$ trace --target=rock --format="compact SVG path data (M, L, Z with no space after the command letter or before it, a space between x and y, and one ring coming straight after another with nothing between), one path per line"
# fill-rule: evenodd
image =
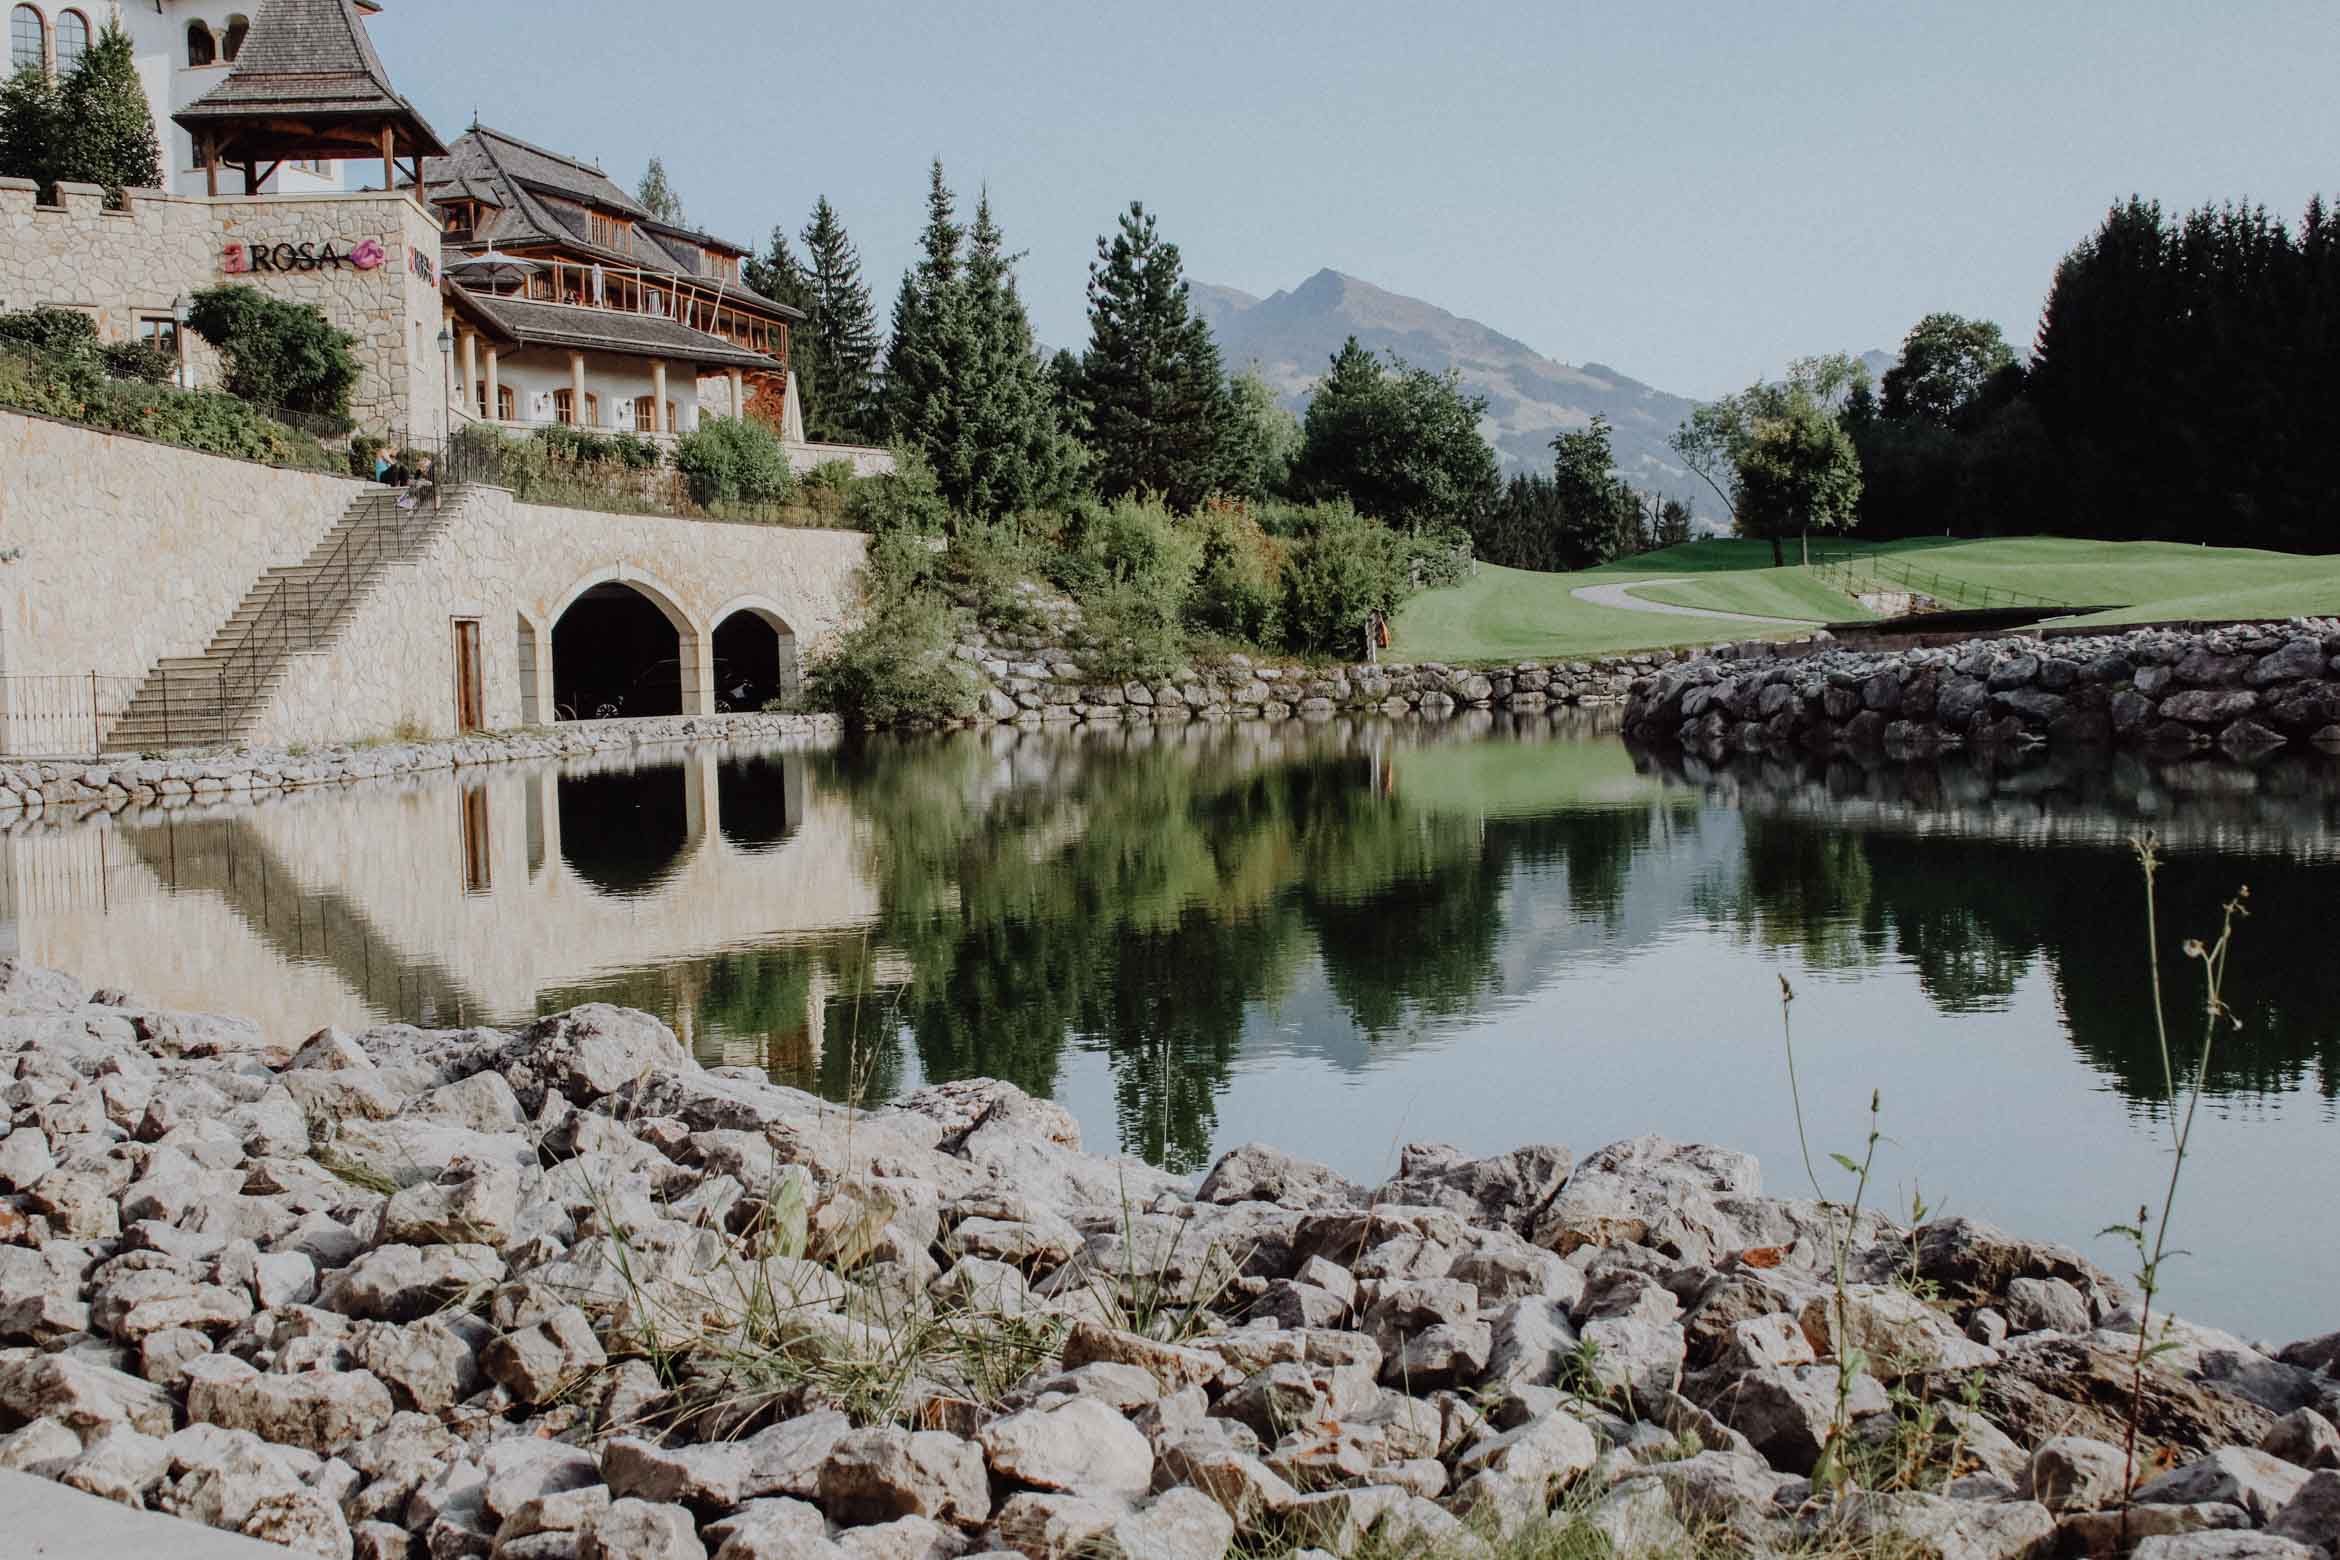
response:
M1172 1345L1084 1320L1076 1322L1064 1342L1061 1356L1067 1369L1097 1362L1129 1364L1145 1369L1170 1391L1189 1385L1203 1385L1215 1380L1221 1367L1218 1357L1199 1350Z
M1557 1381L1565 1363L1575 1356L1580 1338L1570 1321L1567 1305L1542 1297L1526 1297L1513 1302L1500 1312L1491 1326L1491 1341L1483 1377L1486 1387L1498 1389L1527 1385L1550 1386Z
M1798 1482L1773 1470L1761 1457L1734 1453L1705 1452L1686 1459L1644 1465L1640 1472L1661 1482L1681 1519L1694 1527L1703 1523L1721 1524L1745 1530L1769 1515L1780 1488Z
M1023 1556L1052 1560L1078 1560L1101 1553L1105 1536L1127 1510L1122 1504L1060 1493L1026 1491L1009 1496L1000 1506L989 1533L996 1542Z
M62 1355L44 1355L28 1349L0 1350L0 1409L19 1421L53 1419L88 1439L120 1425L151 1435L167 1435L176 1427L173 1401L156 1387L127 1373Z
M79 1455L82 1449L81 1438L56 1419L39 1418L16 1430L0 1435L0 1470L17 1471L36 1470L40 1464L52 1463L61 1464Z
M2257 1522L2265 1523L2297 1496L2310 1477L2307 1471L2262 1452L2228 1445L2139 1487L2134 1498L2141 1503L2220 1503L2242 1506Z
M671 1029L646 1013L592 1003L545 1019L512 1037L497 1057L496 1066L524 1108L533 1116L548 1092L557 1092L581 1107L609 1095L654 1069L690 1070L695 1065Z
M1115 1410L1091 1398L1080 1397L1047 1409L1034 1409L1004 1416L978 1429L975 1437L996 1476L1013 1483L1112 1499L1131 1499L1145 1493L1152 1482L1154 1453L1145 1436Z
M1326 1167L1257 1142L1231 1149L1218 1160L1195 1193L1197 1201L1218 1204L1258 1201L1307 1208L1364 1207L1369 1200L1368 1192Z
M58 1481L91 1495L142 1510L149 1494L161 1483L169 1461L163 1440L117 1424L102 1431L56 1473Z
M351 1355L356 1364L378 1377L390 1389L398 1407L439 1415L478 1391L485 1383L472 1343L444 1319L428 1318L411 1324L363 1324L352 1333Z
M690 1513L680 1506L655 1504L637 1499L614 1500L581 1535L576 1548L577 1560L708 1560Z
M1512 1479L1551 1486L1563 1484L1593 1465L1600 1454L1590 1428L1567 1413L1550 1413L1475 1445L1455 1462L1456 1477L1466 1479L1482 1471L1491 1471Z
M984 1455L975 1444L938 1430L914 1432L888 1427L856 1431L840 1438L821 1467L818 1486L820 1502L834 1519L849 1523L883 1522L899 1516L920 1516L974 1526L989 1517L991 1505Z
M1839 1300L1833 1293L1817 1293L1799 1311L1799 1322L1821 1358L1842 1358L1849 1349L1858 1348L1866 1355L1869 1369L1886 1378L1937 1370L1970 1370L1998 1363L1998 1354L1961 1334L1943 1314L1900 1287L1854 1285L1843 1298L1844 1338L1837 1337Z
M1147 1505L1116 1520L1096 1551L1107 1560L1223 1560L1236 1536L1236 1524L1212 1498L1196 1489L1174 1488L1162 1493Z
M2094 1323L2085 1296L2064 1279L2020 1277L2010 1281L2001 1307L2013 1332L2053 1331L2078 1334L2088 1332Z
M1240 1528L1250 1529L1269 1513L1280 1511L1298 1498L1298 1490L1259 1459L1215 1434L1197 1432L1179 1438L1161 1447L1157 1469L1157 1481L1170 1480L1195 1487L1210 1496Z
M2158 712L2162 719L2203 726L2223 726L2251 713L2260 705L2260 694L2249 690L2248 689L2194 689L2172 695L2160 701Z
M2179 1535L2150 1537L2138 1543L2133 1552L2134 1560L2319 1560L2324 1551L2266 1533L2206 1531Z
M2116 1503L2125 1489L2125 1453L2121 1447L2078 1436L2060 1436L2043 1443L2034 1451L2030 1464L2030 1493L2052 1513L2095 1510Z
M2260 1450L2297 1466L2310 1469L2340 1469L2340 1430L2314 1409L2300 1408L2281 1418L2258 1445Z
M657 1504L683 1505L702 1511L717 1511L739 1504L752 1469L752 1453L744 1443L722 1443L665 1447L635 1437L619 1437L606 1444L601 1450L600 1473L615 1499L633 1498Z
M793 1416L749 1438L744 1444L749 1455L749 1469L742 1486L742 1497L749 1499L778 1495L809 1499L818 1493L820 1470L836 1446L853 1428L845 1415L832 1409Z
M841 1533L835 1541L838 1553L850 1560L955 1560L966 1552L967 1543L955 1530L926 1518L904 1517L889 1523L854 1528Z
M1464 1159L1459 1154L1433 1161L1426 1156L1410 1164L1406 1156L1422 1145L1412 1145L1401 1156L1401 1174L1372 1195L1375 1203L1439 1207L1464 1214L1488 1225L1509 1228L1525 1236L1566 1179L1574 1161L1566 1145L1535 1145L1488 1158Z
M2249 1515L2236 1506L2209 1503L2188 1505L2138 1505L2123 1511L2113 1510L2066 1514L2059 1523L2059 1552L2068 1556L2114 1556L2128 1551L2144 1538L2212 1531L2245 1531L2251 1527Z
M1703 1405L1728 1427L1743 1433L1767 1462L1795 1474L1811 1474L1835 1422L1840 1371L1833 1364L1790 1367L1766 1367L1746 1371ZM1865 1372L1854 1380L1846 1405L1848 1420L1884 1412L1889 1407L1884 1389Z
M1707 1260L1745 1243L1715 1199L1722 1196L1753 1196L1761 1187L1756 1161L1743 1154L1651 1136L1611 1145L1586 1157L1534 1225L1534 1242L1565 1255L1586 1245L1643 1244L1677 1257Z
M389 1422L395 1407L389 1390L371 1371L315 1372L292 1375L262 1374L240 1359L225 1355L207 1355L187 1364L187 1414L192 1421L251 1431L267 1440L324 1454L377 1432Z
M2044 1560L2052 1551L2057 1525L2045 1507L2033 1501L1977 1502L1956 1500L1928 1494L1858 1492L1844 1499L1831 1526L1834 1534L1892 1545L1892 1552L1918 1560Z
M381 1214L380 1241L420 1246L472 1244L501 1248L515 1233L519 1214L520 1174L511 1164L460 1159L434 1181L407 1186L392 1196Z
M2340 1472L2325 1470L2315 1472L2267 1525L2269 1534L2316 1546L2329 1553L2340 1553Z
M482 1244L458 1244L423 1247L394 1243L370 1250L327 1278L320 1289L317 1306L358 1319L412 1321L444 1307L450 1301L474 1289L484 1290L503 1280L505 1269L500 1256Z

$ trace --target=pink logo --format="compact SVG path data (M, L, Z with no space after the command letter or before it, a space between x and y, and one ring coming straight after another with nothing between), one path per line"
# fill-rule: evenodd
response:
M252 270L246 246L240 242L231 242L226 244L223 253L223 270L228 274L245 274Z
M385 262L386 256L382 243L370 238L362 241L351 250L347 258L350 264L361 271L368 271L378 268Z

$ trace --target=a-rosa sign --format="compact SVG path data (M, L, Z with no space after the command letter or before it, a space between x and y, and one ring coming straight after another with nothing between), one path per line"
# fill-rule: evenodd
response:
M344 253L330 239L322 244L281 242L273 244L230 242L223 247L223 269L227 274L283 273L349 269L369 272L383 266L387 257L383 244L368 237Z

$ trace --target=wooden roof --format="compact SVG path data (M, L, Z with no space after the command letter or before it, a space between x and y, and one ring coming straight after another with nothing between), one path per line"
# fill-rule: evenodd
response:
M389 128L397 154L409 157L442 155L446 148L415 107L395 91L367 33L357 0L261 0L240 55L221 84L172 116L175 123L220 145L223 155L270 158L342 157L380 152L382 131Z

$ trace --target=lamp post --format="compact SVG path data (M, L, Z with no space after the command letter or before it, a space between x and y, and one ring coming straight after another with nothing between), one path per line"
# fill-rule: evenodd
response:
M442 442L451 435L452 375L454 336L450 325L443 324L437 339L442 359L442 400L440 416Z
M177 358L177 386L184 390L193 388L188 359L187 334L189 326L189 308L184 294L173 297L172 318L174 322L173 340Z

